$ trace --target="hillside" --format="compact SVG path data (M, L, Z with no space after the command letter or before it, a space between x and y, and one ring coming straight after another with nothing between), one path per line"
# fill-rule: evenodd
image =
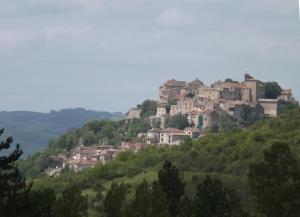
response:
M66 109L59 111L51 111L50 113L46 113L30 112L26 111L0 112L0 128L5 128L6 135L13 135L15 143L21 143L24 153L23 157L27 156L31 154L42 150L46 148L50 140L56 139L56 138L64 133L68 130L72 128L79 128L85 123L90 120L104 120L102 119L118 120L124 117L119 113L99 112L88 110L77 108L79 109Z
M276 118L268 119L256 124L245 130L238 129L227 133L210 133L204 137L197 140L187 140L180 146L160 148L151 147L137 154L129 153L122 153L116 160L112 161L105 165L90 169L77 174L67 172L60 177L56 178L41 178L35 181L35 188L40 188L44 186L50 187L55 189L59 192L71 183L75 183L79 184L85 188L85 192L93 200L99 188L99 185L103 185L106 189L113 181L135 184L140 182L144 179L151 181L157 178L157 173L162 164L166 160L170 160L177 166L182 174L184 174L187 184L186 192L193 197L195 186L204 175L208 174L220 178L225 184L237 190L246 208L251 211L253 205L249 193L247 179L247 174L250 164L261 161L263 150L269 149L272 144L276 142L284 143L289 145L295 156L300 157L300 109L296 110L288 111ZM90 204L90 213L96 212L92 204Z

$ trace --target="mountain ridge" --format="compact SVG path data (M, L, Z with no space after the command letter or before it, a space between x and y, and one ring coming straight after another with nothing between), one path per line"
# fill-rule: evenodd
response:
M98 111L88 110L81 108L77 108L73 109L64 109L57 111L53 110L47 113L30 111L0 111L0 128L5 128L5 135L9 136L13 135L15 143L21 143L24 153L23 157L27 157L29 155L42 150L47 147L49 141L55 139L68 130L74 128L79 128L87 122L91 120L119 120L123 118L123 114L120 112L114 112L114 113L103 111Z

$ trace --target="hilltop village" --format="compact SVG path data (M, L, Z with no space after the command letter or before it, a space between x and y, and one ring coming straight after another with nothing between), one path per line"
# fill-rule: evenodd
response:
M171 145L178 145L186 138L198 138L206 134L209 130L220 127L220 119L226 118L232 121L241 127L249 122L253 122L268 117L276 117L287 104L299 104L293 97L291 89L282 89L277 98L267 99L265 83L255 78L248 74L245 74L244 81L240 82L227 79L224 81L218 81L208 86L198 79L189 83L184 81L169 80L159 87L159 98L154 103L155 114L145 118L148 120L152 128L147 131L138 133L133 141L123 141L120 146L115 146L107 144L97 144L90 146L85 146L84 142L79 140L77 148L73 149L68 157L64 153L53 157L54 160L59 163L57 167L48 169L48 175L54 177L59 175L66 168L77 172L87 168L93 167L98 164L104 164L117 157L119 153L128 151L135 153L151 145L162 146ZM144 109L140 105L130 110L126 115L126 123L130 123L135 120L144 118L141 114ZM170 127L169 121L176 118L182 120L185 124L179 127Z

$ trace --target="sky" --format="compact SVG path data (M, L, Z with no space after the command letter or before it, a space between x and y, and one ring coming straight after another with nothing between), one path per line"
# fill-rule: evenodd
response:
M47 112L51 110L80 107L100 111L125 112L146 99L158 99L158 85L171 78L190 81L198 78L208 84L221 79L231 78L242 81L244 73L248 72L262 81L278 81L283 88L292 88L297 99L300 99L300 35L299 2L295 0L92 0L0 0L0 97L1 103L0 110L25 110Z

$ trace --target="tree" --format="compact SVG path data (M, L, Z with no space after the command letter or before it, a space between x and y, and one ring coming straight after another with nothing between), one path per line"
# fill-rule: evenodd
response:
M203 127L204 119L203 121L204 116L203 115L199 115L198 120L198 126L197 127L198 129L202 129Z
M113 183L105 198L104 203L104 210L106 214L107 217L122 217L123 215L124 202L126 197L127 189L127 187L123 184L121 184Z
M135 193L135 197L131 204L128 212L126 215L126 216L131 217L151 217L150 214L151 206L151 190L149 184L144 180L140 185L136 186Z
M142 118L146 117L155 116L157 111L157 102L155 101L150 100L146 100L146 102L145 100L141 106L142 111L141 111L140 115Z
M266 82L265 85L265 97L268 99L277 99L277 98L281 93L282 89L280 85L276 82Z
M175 166L174 167L170 161L166 161L163 166L163 167L159 172L159 183L162 190L166 195L168 203L169 212L172 217L177 217L179 205L182 195L183 197L185 185L179 173L177 168Z
M29 198L27 205L29 209L30 217L54 217L54 210L53 210L56 199L56 197L55 193L53 189L40 189L37 191L32 191L29 193L28 200Z
M270 150L264 152L264 158L263 162L257 163L250 166L250 170L248 176L249 184L253 195L254 195L259 211L269 217L294 217L299 216L300 210L300 172L299 163L292 154L288 145L280 142L276 142L272 145Z
M167 127L176 128L183 130L184 129L189 126L188 119L187 121L187 117L186 115L182 115L179 114L175 115L171 117L167 120Z
M152 185L151 205L151 217L169 217L171 216L168 211L167 199L166 195L163 191L160 185L156 180Z
M144 180L141 184L136 187L135 193L135 197L131 204L129 209L126 214L126 217L154 217L152 216L159 217L169 217L168 208L167 203L166 196L162 190L157 182L155 182L151 185L150 183L150 185L145 181Z
M19 145L16 145L16 149L6 156L7 155L0 155L0 212L2 217L18 217L22 216L26 212L24 204L28 192L30 188L27 188L24 177L21 174L17 166L17 162L22 154L22 150L21 150ZM0 143L0 152L4 150L9 150L11 145L13 141L12 137L10 137ZM0 132L0 137L4 132L3 128Z
M62 193L61 197L58 198L55 204L54 209L54 216L57 217L87 217L88 215L87 210L88 208L87 197L81 195L81 190L78 186L74 185L72 185L64 190Z
M178 216L181 217L192 217L193 215L193 210L192 201L188 198L189 197L185 195L182 200L180 204L179 212Z
M227 189L225 189L220 181L216 179L212 179L209 175L198 185L197 192L195 198L193 202L193 216L202 217L244 217L247 215L243 211L239 200L236 195L235 191Z
M219 117L218 124L218 131L224 133L230 132L237 128L237 125L235 121L228 113L222 112Z

